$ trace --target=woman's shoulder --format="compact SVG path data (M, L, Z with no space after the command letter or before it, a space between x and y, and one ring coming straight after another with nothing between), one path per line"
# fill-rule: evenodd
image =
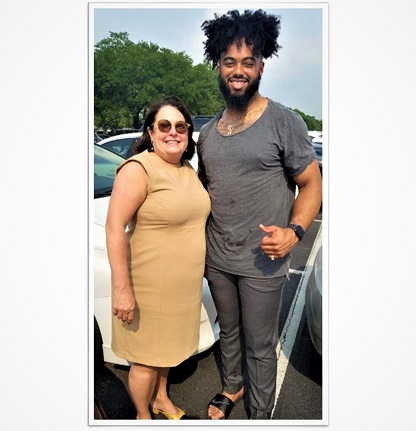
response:
M147 172L151 167L151 159L147 150L145 151L140 153L132 156L127 159L122 163L121 163L117 169L117 172L124 166L128 164L136 164L141 165Z

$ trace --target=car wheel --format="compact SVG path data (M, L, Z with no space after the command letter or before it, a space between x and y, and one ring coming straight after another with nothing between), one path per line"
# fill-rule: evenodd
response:
M94 315L94 364L96 369L100 368L100 367L104 366L104 362L103 349L102 345L103 343L101 332L96 319Z

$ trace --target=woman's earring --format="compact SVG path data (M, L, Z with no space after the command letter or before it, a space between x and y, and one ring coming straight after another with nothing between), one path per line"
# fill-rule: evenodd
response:
M148 149L149 152L154 152L153 141L150 141L150 147Z

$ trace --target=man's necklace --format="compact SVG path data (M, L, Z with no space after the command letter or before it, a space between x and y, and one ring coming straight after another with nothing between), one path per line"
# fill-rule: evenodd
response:
M257 103L247 112L242 115L236 119L230 119L227 115L222 119L224 124L221 128L225 128L225 134L228 136L241 131L248 127L254 122L256 118L250 122L250 116L258 107L262 101L262 96ZM264 111L260 108L260 112Z
M235 125L234 123L228 123L226 126L227 131L227 135L231 135L233 132Z

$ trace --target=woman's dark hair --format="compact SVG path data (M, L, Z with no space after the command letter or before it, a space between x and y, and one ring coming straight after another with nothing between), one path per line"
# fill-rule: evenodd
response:
M153 131L153 124L157 114L162 107L167 106L175 107L181 112L184 117L186 122L190 124L187 132L188 134L188 145L180 160L191 160L195 153L195 146L196 144L192 136L194 129L192 117L182 100L176 96L169 96L164 99L154 103L148 109L146 113L143 128L143 135L132 145L131 152L132 155L141 153L147 149L149 151L153 151L153 145L148 130L149 127Z
M266 59L276 54L281 47L277 44L277 39L280 33L280 16L268 15L262 9L254 11L245 10L242 16L238 10L232 10L221 16L214 14L214 19L208 21L204 21L201 27L207 38L204 44L204 54L206 59L211 63L214 69L218 65L221 53L226 51L229 45L236 42L240 45L244 39L247 45L253 45L253 55L260 56Z

